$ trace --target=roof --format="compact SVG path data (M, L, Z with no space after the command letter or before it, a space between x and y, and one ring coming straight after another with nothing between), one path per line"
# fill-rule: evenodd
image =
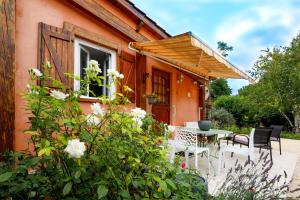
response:
M207 79L224 78L241 78L249 80L251 82L253 81L251 77L231 63L190 32L159 40L142 42L133 42L129 44L129 47L141 53L152 57L157 59L161 61L167 62L177 68L193 73L193 74Z
M134 3L133 3L129 0L113 0L112 2L124 8L136 17L141 21L148 26L163 38L171 37L171 36L165 29L160 26L153 20L149 17L143 11L136 7Z

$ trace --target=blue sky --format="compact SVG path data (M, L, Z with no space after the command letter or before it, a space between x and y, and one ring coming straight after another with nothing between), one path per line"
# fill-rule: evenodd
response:
M270 47L288 45L292 38L296 36L300 29L300 1L296 0L132 0L132 2L165 29L172 35L176 35L184 32L191 31L211 46L211 47L216 48L217 41L224 41L235 48L230 54L228 59L237 66L245 71L250 69L253 65L263 49ZM231 87L234 95L243 86L249 83L244 80L228 80Z

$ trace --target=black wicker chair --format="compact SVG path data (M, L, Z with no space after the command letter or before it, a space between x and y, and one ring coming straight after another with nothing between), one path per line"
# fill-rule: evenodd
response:
M279 142L280 155L282 154L281 149L281 139L280 135L283 129L283 126L281 125L271 125L271 128L273 128L272 134L271 135L270 140L273 141Z
M273 128L255 128L254 137L254 147L260 148L260 151L263 147L264 148L270 151L270 157L272 162L273 162L272 157L272 151L271 142L270 138L273 130ZM249 136L247 135L233 135L231 140L234 146L234 144L237 144L244 145L249 147Z

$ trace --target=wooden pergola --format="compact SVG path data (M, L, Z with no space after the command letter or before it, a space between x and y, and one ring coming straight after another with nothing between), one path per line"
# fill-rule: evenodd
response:
M169 64L175 67L193 74L206 79L226 78L230 78L245 79L253 83L253 79L243 71L239 69L219 54L198 38L194 36L191 32L186 33L164 39L152 41L138 42L133 42L129 44L130 48L140 53Z

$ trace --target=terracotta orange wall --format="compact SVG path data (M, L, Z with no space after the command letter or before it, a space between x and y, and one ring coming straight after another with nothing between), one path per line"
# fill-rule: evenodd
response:
M32 67L37 67L38 28L38 23L43 22L50 25L62 28L64 20L66 21L103 36L104 39L114 42L120 45L122 49L134 54L135 53L127 48L129 40L112 29L96 21L83 13L82 13L60 0L18 0L16 4L16 68L15 89L16 87L15 96L16 107L15 118L15 137L14 146L16 150L23 150L28 147L27 142L28 136L22 133L28 127L27 120L28 116L25 111L25 103L22 97L22 93L26 92L26 84L29 82L28 69ZM89 110L89 103L81 103L84 109ZM127 23L132 24L128 18L122 18ZM99 1L104 6L109 1Z
M77 10L60 0L18 0L16 4L16 57L15 100L16 104L15 121L15 137L14 146L16 150L23 150L28 148L27 141L29 137L22 132L28 127L28 115L25 110L25 103L22 97L22 93L26 92L26 85L29 80L28 69L32 67L37 67L38 28L38 23L43 22L50 25L62 28L64 20L66 21L103 36L104 39L114 42L120 45L122 49L130 53L134 53L128 47L129 39L121 35L112 29L96 21L92 18ZM152 67L171 72L171 124L182 125L184 121L197 120L198 91L196 86L192 84L192 80L185 76L185 81L181 84L176 83L178 71L168 65L149 58L147 58L147 72L152 73ZM128 24L133 27L135 26L134 21L111 5L107 0L98 0L99 3L119 17ZM142 27L141 33L152 40L158 38ZM151 79L147 79L147 93L151 93L152 88ZM89 103L82 103L82 107L89 113ZM191 91L191 98L187 97L186 92ZM151 112L151 106L147 105L147 111Z
M182 73L175 68L163 63L148 57L147 60L147 71L150 75L150 78L147 79L147 86L146 93L151 95L152 91L152 68L156 68L170 73L171 84L170 93L170 102L171 106L170 111L170 124L175 125L184 125L184 122L189 121L198 121L199 92L199 88L198 84L194 84L194 80L188 76L184 75L184 80L181 84L177 82L177 77ZM151 112L151 105L147 105L147 112ZM190 93L190 97L187 96L188 92Z

